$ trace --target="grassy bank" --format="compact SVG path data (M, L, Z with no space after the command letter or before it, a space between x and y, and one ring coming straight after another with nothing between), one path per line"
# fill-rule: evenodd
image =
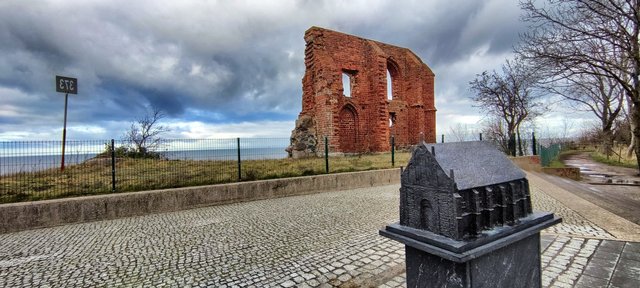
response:
M588 153L593 160L607 165L624 167L637 169L637 165L635 153L634 153L628 158L626 154L627 146L622 146L618 145L613 148L613 154L608 156L600 151L597 146L587 145L577 152L584 152Z
M0 176L0 203L28 201L76 196L112 193L112 172L110 159L93 159L81 164L69 166L63 171L52 169L35 172L29 172ZM122 158L116 160L115 178L116 192L125 192L238 182L238 163L234 161L184 160L134 159ZM308 159L289 159L247 160L241 162L242 181L325 174L325 158L310 158ZM330 173L348 172L392 168L390 152L382 154L369 154L354 156L329 157ZM395 157L395 167L406 166L411 154L407 152L396 152Z
M593 160L601 163L614 166L618 166L637 169L637 163L635 155L633 155L630 157L626 157L626 153L625 150L622 150L622 155L617 155L615 154L608 157L605 154L598 151L594 151L590 152L590 155ZM615 152L619 154L619 150Z

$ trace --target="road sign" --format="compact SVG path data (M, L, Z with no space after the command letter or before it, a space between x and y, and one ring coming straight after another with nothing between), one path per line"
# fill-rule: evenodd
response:
M64 119L62 143L61 167L61 171L64 171L65 163L65 152L66 134L67 112L68 98L68 94L77 94L77 79L75 78L60 76L56 76L56 91L58 92L65 93Z
M66 77L60 76L56 76L56 90L57 92L73 94L77 94L77 87L78 83L76 78Z

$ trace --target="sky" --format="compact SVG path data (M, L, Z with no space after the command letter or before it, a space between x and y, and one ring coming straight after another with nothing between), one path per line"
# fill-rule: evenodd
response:
M520 22L520 11L516 0L506 0L328 1L315 0L241 1L174 1L1 0L0 5L0 141L31 140L60 140L62 132L64 109L64 94L55 92L55 75L78 78L78 95L69 95L67 131L67 139L120 139L133 120L144 114L149 104L161 109L168 115L162 123L170 129L165 138L176 138L289 137L301 108L302 88L301 80L304 73L304 31L314 25L411 49L436 73L437 134L447 134L457 126L476 131L486 115L473 106L468 85L475 75L487 70L498 69L505 59L512 56L512 49L527 26ZM549 130L578 126L573 121L567 124L562 113L548 113L536 126Z

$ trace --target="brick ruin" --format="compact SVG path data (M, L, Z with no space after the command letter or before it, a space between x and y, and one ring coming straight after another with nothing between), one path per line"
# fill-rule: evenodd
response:
M312 27L305 32L305 74L302 80L303 87L302 108L291 137L291 145L286 149L293 158L313 156L324 152L324 135L329 138L329 152L355 153L368 152L388 152L391 146L390 139L393 134L397 147L407 147L417 143L422 139L433 144L435 139L434 75L430 68L416 55L408 49L317 27ZM391 95L387 95L387 81L389 73L391 81ZM343 89L343 78L348 89Z

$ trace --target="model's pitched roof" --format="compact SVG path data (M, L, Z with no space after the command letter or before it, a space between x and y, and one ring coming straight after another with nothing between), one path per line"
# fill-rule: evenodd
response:
M473 142L465 142L434 144L423 143L430 153L433 147L435 154L435 158L442 169L448 174L452 168L454 172L454 180L459 190L463 190L478 187L486 186L525 178L526 174L509 160L504 153L498 150L494 145L489 142L483 141L475 141Z

